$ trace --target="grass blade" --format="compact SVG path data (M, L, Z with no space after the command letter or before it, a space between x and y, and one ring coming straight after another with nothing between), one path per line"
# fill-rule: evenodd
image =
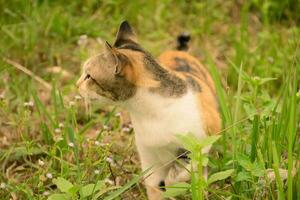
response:
M141 179L142 177L143 176L149 172L151 168L150 168L146 170L139 175L135 177L130 181L123 186L123 187L112 193L108 196L103 199L105 200L112 200L116 198L117 197L118 197L123 193L129 189Z

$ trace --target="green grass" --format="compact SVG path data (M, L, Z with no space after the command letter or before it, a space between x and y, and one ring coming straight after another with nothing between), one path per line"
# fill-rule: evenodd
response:
M96 52L100 51L102 42L106 40L112 43L121 20L127 19L135 29L142 45L156 56L165 50L174 48L176 35L184 31L190 32L192 37L191 53L199 58L207 67L215 80L223 123L222 137L215 143L209 156L209 176L214 182L208 185L203 179L195 177L190 184L178 184L170 195L181 193L183 200L206 193L210 199L300 199L300 193L300 118L300 62L299 40L300 36L300 4L295 0L278 1L274 0L228 1L172 1L168 0L160 1L40 1L17 0L13 1L0 1L0 57L0 199L47 199L49 194L60 194L60 198L78 199L78 194L90 195L84 199L146 199L139 163L135 149L133 132L123 128L129 127L128 122L118 115L118 108L104 108L95 103L87 113L83 100L77 99L76 80L80 75L81 65L87 57ZM21 64L46 81L53 87L51 91L2 59L7 58ZM48 72L54 66L59 66L70 74ZM193 160L196 162L205 158L201 155ZM67 187L61 187L58 181L62 181Z

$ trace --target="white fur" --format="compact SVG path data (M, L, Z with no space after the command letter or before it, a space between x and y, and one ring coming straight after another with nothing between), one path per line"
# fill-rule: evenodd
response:
M191 133L200 138L206 137L200 113L200 108L196 96L190 91L180 98L165 97L152 93L145 89L139 89L134 97L124 103L125 108L129 111L135 132L136 143L141 161L143 170L145 170L152 166L152 175L145 180L147 186L157 187L158 183L166 178L169 170L171 166L169 161L174 161L176 154L176 150L180 147L180 143L176 140L176 134L184 134Z
M163 97L157 94L151 93L145 90L139 90L135 96L125 103L126 108L130 113L133 125L135 130L137 142L146 147L164 147L176 142L175 134L183 134L192 133L201 138L205 137L205 135L201 118L199 114L200 110L196 97L192 92L189 92L182 97L178 98L171 98Z

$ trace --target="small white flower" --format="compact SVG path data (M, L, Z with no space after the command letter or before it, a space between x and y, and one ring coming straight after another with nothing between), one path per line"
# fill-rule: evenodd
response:
M75 100L79 101L80 100L83 98L79 95L76 95L75 98Z
M100 174L100 171L98 170L94 170L94 172L96 175Z
M55 140L58 142L64 140L63 137L59 137Z
M59 128L57 128L53 131L56 133L61 133L61 129Z
M252 78L254 79L253 80L257 81L260 80L260 77L256 76Z
M29 102L24 102L23 106L24 104L24 107L33 107L34 105L35 104L31 101L27 101Z
M79 46L82 46L86 44L87 43L87 39L88 39L87 35L83 34L85 35L81 35L78 40L77 43Z
M49 196L50 194L50 192L48 191L44 191L43 194L45 196Z
M107 178L105 179L105 183L106 183L110 185L114 185L114 182L111 180Z
M63 123L59 123L59 128L63 128L64 126L64 124Z
M107 157L106 160L108 162L111 164L114 163L113 159L109 157Z
M50 173L47 173L46 176L48 179L52 179L53 177L54 176Z
M132 130L133 126L132 123L129 123L128 127L129 125L129 129L130 127Z
M44 161L43 161L39 159L38 162L38 163L40 166L44 166L45 165Z
M274 62L274 58L269 56L267 59L270 63L273 63Z
M70 101L69 104L69 106L75 106L75 102L74 101Z
M116 117L120 117L121 115L121 113L119 112L115 114Z
M102 45L103 43L104 45L104 41L99 37L97 37L96 40L98 43Z
M100 143L99 146L104 147L110 145L107 143Z
M108 126L107 125L103 125L103 129L106 130L108 130Z
M6 184L3 182L1 182L0 187L1 189L5 189L6 188Z
M98 146L100 146L100 142L99 141L95 141L95 145Z
M74 147L74 143L71 142L67 144L69 145L69 146L73 148Z
M123 127L122 130L124 132L130 132L130 128L126 127Z

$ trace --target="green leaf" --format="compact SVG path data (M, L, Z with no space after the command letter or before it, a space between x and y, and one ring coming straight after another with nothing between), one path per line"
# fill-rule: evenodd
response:
M213 144L214 143L222 136L220 135L216 135L212 136L209 136L200 140L200 143L199 143L202 148Z
M220 135L216 136L210 136L203 138L200 139L198 138L194 135L190 133L186 135L176 135L176 136L180 141L184 147L188 150L192 151L196 151L201 148L211 145L215 142L221 137Z
M280 164L279 163L279 158L277 150L275 143L276 142L272 142L272 149L273 157L274 161L273 166L275 174L275 178L278 189L278 196L279 198L277 199L285 199L284 189L283 188L283 183L282 179L280 175L279 168Z
M69 196L66 194L53 194L49 196L48 199L49 200L70 200L71 199L70 196Z
M182 194L185 194L187 190L191 187L190 184L183 182L179 182L181 183L177 183L171 186L166 187L166 191L163 194L163 196L164 198L175 197Z
M236 177L236 182L240 182L245 181L251 182L252 178L249 172L243 171L244 172L239 172Z
M219 172L218 172L212 175L208 178L208 182L207 180L208 185L214 182L221 180L223 180L231 176L234 171L234 169L229 169L231 170L227 170Z
M198 140L199 139L194 136L195 135L190 134L184 135L178 135L180 134L176 135L176 136L183 146L184 148L192 152L196 150L199 142Z
M73 184L67 180L61 177L56 178L58 179L53 179L53 183L57 186L60 191L63 192L70 193L70 189L73 188Z
M42 133L43 138L47 144L52 145L54 141L53 138L53 136L51 132L46 123L42 123L41 125Z
M250 160L250 158L243 154L238 154L236 160L237 158L238 163L245 169L248 171L252 171L253 167L253 165Z
M263 163L258 163L257 161L255 162L254 162L252 171L251 172L252 175L257 177L261 177L264 176L265 172L265 169Z
M78 135L82 135L91 127L97 123L97 121L96 120L92 120L87 123L79 130Z
M264 84L265 83L270 81L277 80L277 78L268 77L266 78L260 78L259 82L257 83L260 85Z
M122 187L116 186L113 186L105 188L102 189L94 195L93 196L92 200L96 200L101 198L98 197L100 197L104 194L110 192L112 190L120 189Z
M81 198L84 198L89 196L103 188L105 185L104 181L99 181L95 184L90 184L83 186L80 190L80 194Z
M7 159L10 161L19 159L24 156L30 155L30 156L43 154L44 153L43 150L37 147L26 148L25 146L22 146L18 147L13 147L10 154L9 154Z

